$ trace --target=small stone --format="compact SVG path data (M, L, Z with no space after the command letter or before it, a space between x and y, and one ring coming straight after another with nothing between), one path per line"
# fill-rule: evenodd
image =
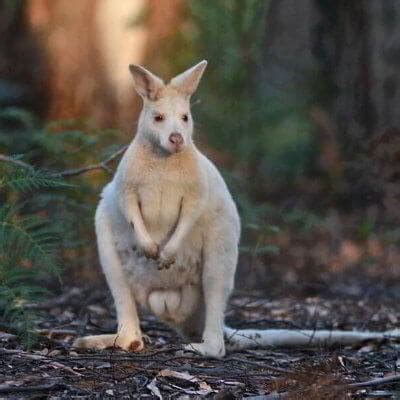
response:
M111 363L107 362L107 363L102 364L96 367L96 369L106 369L111 368Z

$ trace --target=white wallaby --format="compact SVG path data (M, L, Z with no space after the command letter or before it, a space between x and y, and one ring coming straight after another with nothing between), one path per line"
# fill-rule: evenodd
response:
M114 178L104 189L96 214L96 231L101 264L115 302L118 321L118 333L79 338L74 342L75 347L100 349L116 346L126 350L139 351L144 347L136 305L145 306L192 341L186 348L211 357L223 357L225 353L224 333L229 346L234 349L262 346L299 346L322 343L350 344L367 339L383 338L392 334L335 331L237 330L224 327L224 314L228 298L233 288L237 261L240 232L240 219L235 205L224 181L214 165L197 149L192 140L193 124L190 108L190 97L195 91L208 62L203 61L164 84L162 80L141 66L130 65L136 92L143 98L143 107L138 124L137 134L121 160Z

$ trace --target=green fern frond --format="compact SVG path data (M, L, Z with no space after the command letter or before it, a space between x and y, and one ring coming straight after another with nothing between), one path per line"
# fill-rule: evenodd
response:
M54 177L45 172L38 170L27 168L13 168L13 170L4 176L0 180L0 188L8 188L13 190L20 191L24 192L29 191L36 189L43 188L70 187L71 185L63 181L62 179Z
M31 214L23 212L28 201L26 198L21 208L21 201L14 206L6 205L0 207L0 318L4 320L7 325L18 332L22 341L26 346L30 346L35 342L37 335L34 331L35 322L37 318L35 311L28 308L27 304L34 302L43 297L46 291L38 282L38 278L44 273L59 276L60 270L57 261L59 237L47 220L31 212ZM25 192L40 188L49 188L70 186L60 179L51 176L45 172L31 168L15 167L7 167L1 169L5 172L0 179L0 189L17 199L16 192Z
M34 311L27 308L27 304L37 301L48 291L37 283L40 272L46 272L59 276L59 268L57 264L57 238L53 234L46 221L35 216L19 217L13 214L9 207L0 207L0 314L7 324L17 331L23 343L29 348L38 338L34 331L34 323L37 317Z
M25 285L20 282L12 284L9 284L12 282L3 282L0 286L0 310L2 310L3 318L6 320L8 325L15 329L23 343L29 348L37 341L37 334L34 330L35 322L37 318L37 314L33 311L25 307L27 301L38 299L38 293L32 289L39 289L31 285Z
M59 268L54 260L55 255L57 248L57 238L50 232L48 227L44 225L44 221L33 216L22 219L19 221L12 220L10 216L4 220L0 220L0 251L4 254L14 253L31 261L34 266L44 268L54 274L59 274Z
M23 126L27 129L33 130L37 122L36 119L32 113L26 110L20 108L14 107L8 107L0 110L0 120L11 120L18 123Z

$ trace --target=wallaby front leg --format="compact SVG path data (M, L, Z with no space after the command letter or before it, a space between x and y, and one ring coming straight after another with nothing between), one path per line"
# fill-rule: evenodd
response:
M143 349L143 343L139 320L134 299L126 278L115 244L115 234L111 228L111 222L103 204L100 204L96 213L96 230L100 260L107 282L112 294L116 308L118 323L118 330L116 334L89 336L77 339L73 345L74 347L102 349L110 347L119 347L131 351L139 351Z
M143 250L146 256L146 257L155 259L158 258L159 252L159 247L153 240L149 234L143 220L140 204L138 197L134 192L124 194L121 198L120 203L121 210L127 220L130 224L134 230L139 245Z
M175 255L181 246L185 238L192 229L194 225L200 216L203 209L203 202L197 199L193 199L189 198L182 198L181 203L179 217L177 225L172 235L160 253L160 263L161 267L170 268L168 267L175 262Z

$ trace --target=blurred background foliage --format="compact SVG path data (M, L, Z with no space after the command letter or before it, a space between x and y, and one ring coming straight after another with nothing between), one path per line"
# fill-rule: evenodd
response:
M399 212L400 115L397 111L399 92L400 37L399 33L400 3L395 1L361 0L357 2L308 0L132 0L121 2L110 0L83 0L72 4L67 0L9 0L0 2L0 154L15 157L37 167L39 181L26 188L13 186L8 163L1 163L1 205L13 208L16 220L40 216L48 220L58 239L57 253L67 282L79 278L94 282L99 276L93 229L93 214L102 187L111 177L105 170L97 170L67 178L61 188L45 184L49 174L103 161L132 139L140 105L133 89L127 66L139 62L167 80L203 58L210 62L198 92L192 100L197 143L222 171L238 204L244 226L238 280L242 289L284 290L290 287L311 292L316 288L326 288L333 278L365 264L375 280L383 268L390 283L398 276ZM25 180L27 171L17 172Z

